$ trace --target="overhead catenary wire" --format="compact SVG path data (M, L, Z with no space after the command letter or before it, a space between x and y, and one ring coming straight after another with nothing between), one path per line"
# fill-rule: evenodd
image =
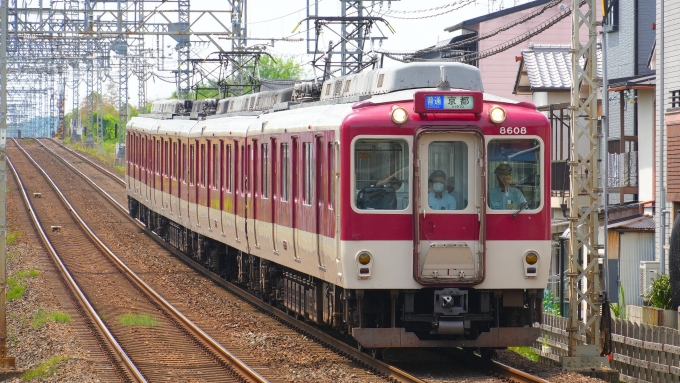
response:
M452 12L462 8L471 4L474 4L476 0L464 0L457 3L454 8L435 14L431 15L411 17L400 16L396 16L388 14L383 13L381 17L386 17L395 19L410 20L415 20L431 18L438 17Z
M248 22L248 25L258 24L273 21L287 17L309 8L313 5L317 4L322 2L324 0L319 0L314 4L310 4L309 6L305 7L302 8L287 14L274 18L271 19L252 22Z
M441 46L423 49L416 51L378 51L378 53L382 53L394 55L407 55L411 54L437 52L448 50L480 41L494 36L504 31L506 31L516 26L526 22L542 14L547 10L559 4L562 0L553 0L533 12L493 30L481 35L458 41Z
M483 59L505 51L520 44L550 28L565 18L571 15L572 7L569 7L554 16L523 34L517 36L510 40L480 52L476 52L453 58L446 58L428 59L412 57L406 57L408 55L379 52L385 54L385 56L397 61L405 62L450 61L468 63ZM587 0L581 0L580 6L585 4Z

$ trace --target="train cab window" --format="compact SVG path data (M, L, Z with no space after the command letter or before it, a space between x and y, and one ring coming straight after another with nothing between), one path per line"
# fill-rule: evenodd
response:
M422 192L427 194L428 206L430 210L464 210L468 204L468 145L461 141L432 141L428 147L428 167L426 172L428 189Z
M289 180L288 182L289 174L289 160L290 162L289 153L289 144L283 143L281 146L281 201L288 201L289 195Z
M356 208L364 210L404 210L408 208L409 202L409 145L405 140L397 139L361 139L356 141L354 148L354 174L355 204Z
M535 139L494 139L489 142L487 155L488 159L488 199L489 207L494 210L503 210L514 212L520 210L535 210L541 205L541 146L539 141Z
M268 144L264 143L261 149L261 164L262 168L261 175L261 180L260 184L262 188L261 193L262 198L268 198L269 192L269 159Z

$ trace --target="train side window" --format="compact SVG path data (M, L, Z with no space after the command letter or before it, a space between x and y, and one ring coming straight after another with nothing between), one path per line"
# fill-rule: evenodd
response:
M173 147L172 170L173 179L177 180L178 178L177 169L178 171L178 145L177 141L172 143Z
M164 145L164 154L165 152L164 159L164 166L163 173L165 177L169 176L169 172L170 154L168 149L169 147L169 142L165 140Z
M327 195L329 196L328 205L330 209L333 209L335 204L335 178L336 174L335 163L335 143L332 142L328 144L327 157L328 155L327 161L328 169L327 173L329 178Z
M534 210L540 208L542 195L541 180L541 142L535 139L523 138L521 139L494 139L489 142L487 154L487 167L489 175L487 178L488 200L489 207L493 210L504 210L508 212L514 212L521 208L525 210Z
M262 168L261 175L261 180L260 184L262 189L261 192L262 198L268 198L269 194L269 159L268 144L263 142L261 150L261 164Z
M281 146L281 201L288 201L289 195L288 176L289 178L289 160L290 162L289 153L289 144L284 142Z
M218 148L218 144L213 144L212 155L213 162L212 183L213 190L217 190L220 185L220 173L221 169L220 164L220 160Z
M312 153L312 144L306 141L303 145L303 167L304 165L303 174L303 184L303 203L306 205L312 205L312 194L313 176Z
M355 195L354 202L357 209L366 210L404 210L408 208L409 200L409 144L403 139L358 139L354 145L354 185Z
M187 165L187 144L182 144L182 156L181 154L182 162L182 166L180 172L180 176L183 183L186 183L186 176L188 168Z
M159 139L157 140L156 141L156 150L154 154L156 159L155 164L155 172L156 174L160 174L161 170L161 140Z
M189 181L190 185L194 185L195 181L194 175L196 163L195 158L195 146L193 143L190 147L190 154L189 163L191 164L189 168Z
M204 187L206 186L206 171L207 165L206 146L205 144L201 144L200 150L201 148L200 157L201 155L200 162L199 160L201 166L200 171L200 185Z
M225 153L226 157L225 162L225 172L226 190L230 193L233 189L233 181L232 160L232 145L226 145Z

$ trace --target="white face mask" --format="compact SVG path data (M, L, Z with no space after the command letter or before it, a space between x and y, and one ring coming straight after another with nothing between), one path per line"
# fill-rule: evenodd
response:
M442 183L434 183L433 187L433 191L437 193L439 193L443 192L444 188L444 184Z

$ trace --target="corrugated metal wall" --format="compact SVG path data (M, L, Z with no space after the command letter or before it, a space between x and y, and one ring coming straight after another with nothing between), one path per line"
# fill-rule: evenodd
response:
M619 259L620 263L619 272L619 286L623 286L625 294L625 304L642 306L643 303L640 295L639 280L639 273L640 261L654 261L654 251L655 246L654 239L654 233L647 233L621 232L620 236Z

